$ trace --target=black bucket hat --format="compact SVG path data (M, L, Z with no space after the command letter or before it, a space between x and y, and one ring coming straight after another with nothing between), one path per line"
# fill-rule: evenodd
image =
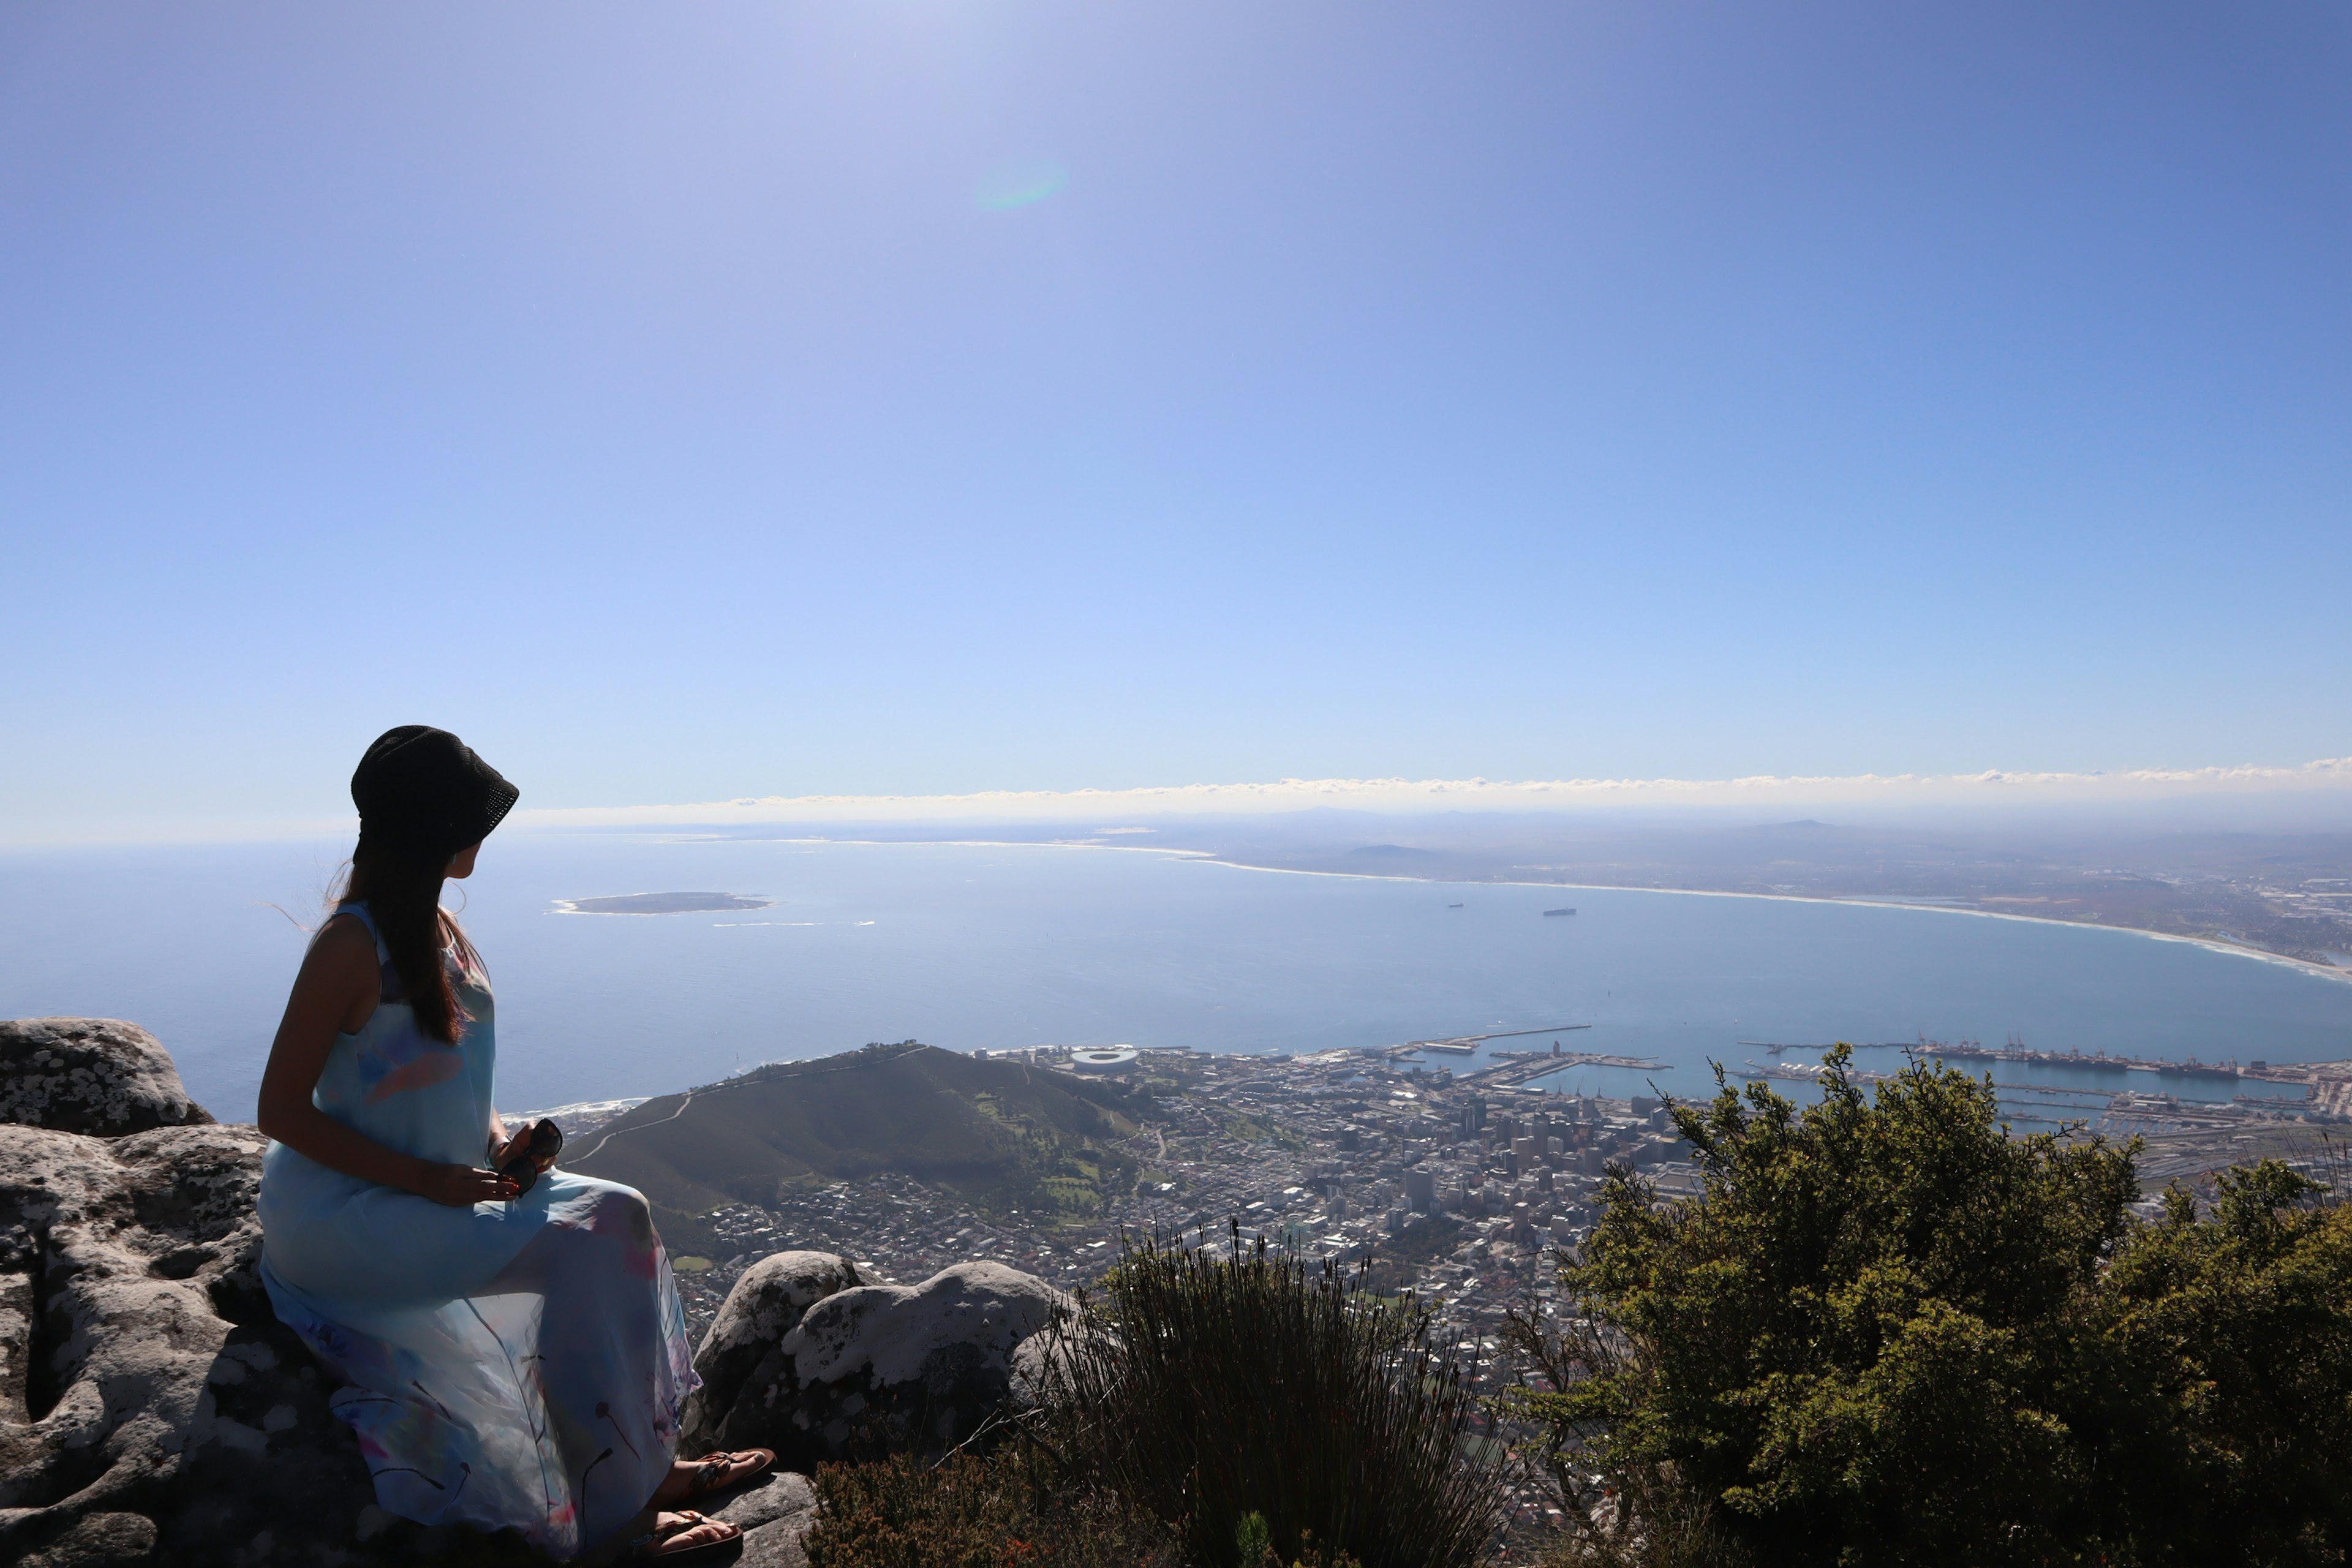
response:
M405 725L386 731L370 745L351 781L351 794L360 814L362 847L383 846L410 859L445 861L488 837L519 799L519 790L452 733L426 725Z

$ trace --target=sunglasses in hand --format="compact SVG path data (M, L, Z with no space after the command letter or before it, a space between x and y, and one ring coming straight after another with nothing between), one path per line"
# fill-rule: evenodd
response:
M515 1183L517 1198L529 1192L539 1179L543 1163L551 1162L562 1146L563 1137L560 1129L550 1120L542 1118L510 1146L514 1152L499 1166L499 1173Z

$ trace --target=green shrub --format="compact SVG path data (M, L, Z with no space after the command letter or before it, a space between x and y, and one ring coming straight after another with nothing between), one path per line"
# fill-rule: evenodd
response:
M2213 1214L2200 1220L2189 1193L2171 1190L2163 1219L2137 1232L2117 1256L2103 1304L2102 1330L2131 1382L2128 1415L2116 1428L2116 1468L2130 1478L2131 1505L2117 1534L2136 1559L2151 1563L2231 1563L2289 1564L2342 1563L2352 1542L2352 1207L2319 1204L2319 1188L2282 1165L2269 1161L2221 1174Z
M1557 1323L1522 1316L1512 1337L1545 1376L1522 1400L1591 1559L1665 1562L1672 1541L1722 1537L1760 1563L2339 1563L2352 1537L2352 1215L2315 1205L2313 1185L2272 1162L2225 1176L2210 1219L2177 1191L2160 1225L2129 1221L2137 1149L2073 1133L2010 1138L1989 1080L1916 1062L1864 1102L1842 1047L1828 1057L1822 1102L1801 1110L1759 1084L1675 1110L1706 1177L1703 1196L1669 1205L1622 1171L1605 1183L1603 1213L1580 1261L1563 1272L1580 1314Z
M1318 1272L1238 1243L1224 1261L1178 1245L1131 1246L1105 1284L1106 1296L1066 1327L1053 1355L1049 1398L1074 1464L1181 1532L1190 1556L1205 1568L1234 1568L1249 1515L1262 1515L1265 1544L1279 1561L1328 1568L1351 1559L1364 1568L1465 1568L1480 1557L1493 1531L1497 1494L1496 1463L1465 1443L1476 1405L1460 1372L1431 1344L1426 1310L1380 1301L1331 1268Z
M1280 1568L1280 1560L1273 1549L1271 1530L1263 1515L1254 1511L1242 1516L1235 1531L1235 1560L1240 1568ZM1355 1559L1340 1552L1331 1561L1331 1568L1361 1568ZM1303 1560L1323 1561L1311 1548L1311 1536L1302 1539ZM1292 1568L1307 1568L1307 1561L1295 1561Z
M1242 1516L1235 1529L1235 1555L1238 1568L1265 1568L1276 1561L1272 1545L1270 1530L1263 1514L1253 1511Z

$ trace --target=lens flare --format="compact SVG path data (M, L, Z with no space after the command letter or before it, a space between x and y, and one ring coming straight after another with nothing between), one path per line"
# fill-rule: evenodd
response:
M1057 195L1067 184L1067 172L1056 163L1031 161L1005 166L992 173L980 184L975 195L980 205L990 210L1009 210L1037 205Z

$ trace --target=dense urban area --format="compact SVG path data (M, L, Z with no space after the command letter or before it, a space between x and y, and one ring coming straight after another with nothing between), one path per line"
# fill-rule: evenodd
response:
M1561 1313L1559 1264L1589 1234L1606 1170L1638 1171L1662 1201L1700 1190L1691 1154L1660 1098L1600 1099L1547 1091L1540 1081L1572 1065L1638 1066L1626 1058L1568 1052L1557 1039L1528 1051L1494 1048L1490 1038L1291 1056L1052 1047L973 1055L1019 1072L996 1075L1117 1093L1128 1111L1102 1117L1087 1168L1118 1173L1114 1183L1033 1185L1034 1208L986 1211L948 1185L887 1170L846 1179L781 1181L768 1203L728 1203L693 1222L711 1255L675 1258L682 1300L698 1337L749 1264L788 1248L841 1252L881 1282L914 1283L965 1260L992 1259L1081 1291L1094 1285L1136 1239L1170 1237L1213 1249L1265 1243L1311 1265L1349 1270L1381 1295L1411 1293L1430 1310L1436 1341L1465 1362L1481 1392L1499 1392L1524 1377L1504 1329L1506 1312ZM2142 1215L2153 1218L2166 1181L2204 1182L2217 1168L2276 1153L2341 1191L2347 1175L2337 1128L2352 1118L2352 1062L2288 1068L2105 1062L2100 1066L2146 1085L2106 1095L2010 1085L2000 1097L2062 1100L2032 1109L2035 1121L2144 1138ZM1512 1559L1559 1528L1558 1500L1532 1473L1505 1482ZM2219 1101L2171 1092L2197 1079L2252 1072L2304 1079L2303 1099ZM947 1057L910 1041L799 1068L798 1085L834 1085L853 1059L881 1074ZM1955 1041L1937 1054L1981 1073L2053 1054ZM1820 1066L1790 1050L1748 1072L1764 1079L1812 1078ZM580 1131L648 1102L616 1102L569 1118ZM1864 1082L1885 1074L1857 1066Z
M1519 1089L1505 1081L1549 1063L1515 1059L1475 1074L1378 1051L1335 1051L1304 1057L1212 1055L1179 1050L1088 1052L1047 1047L998 1056L1066 1072L1088 1069L1128 1079L1150 1094L1155 1115L1117 1141L1141 1170L1132 1193L1093 1214L983 1215L948 1190L887 1172L722 1208L708 1217L714 1232L739 1250L721 1258L684 1260L680 1281L692 1318L706 1322L743 1266L778 1249L842 1250L887 1280L917 1280L952 1262L989 1258L1075 1288L1092 1282L1117 1259L1122 1235L1229 1247L1236 1224L1246 1246L1260 1237L1305 1258L1371 1271L1376 1289L1419 1291L1466 1338L1490 1332L1505 1305L1548 1290L1555 1266L1546 1252L1583 1237L1605 1162L1641 1168L1667 1194L1695 1187L1687 1151L1658 1099L1602 1100ZM575 1138L596 1123L593 1114L562 1117Z
M915 1282L956 1261L990 1258L1076 1289L1089 1285L1118 1259L1122 1238L1174 1237L1215 1248L1260 1237L1303 1258L1370 1272L1367 1284L1385 1294L1411 1290L1433 1306L1448 1342L1486 1354L1507 1307L1545 1304L1556 1294L1559 1253L1587 1235L1604 1168L1613 1163L1641 1173L1663 1200L1698 1190L1690 1151L1659 1098L1604 1099L1552 1093L1522 1081L1574 1063L1637 1064L1562 1050L1557 1043L1458 1070L1426 1048L1338 1050L1300 1057L1048 1047L988 1055L1039 1069L1131 1084L1149 1110L1110 1140L1138 1170L1131 1190L1041 1212L984 1213L949 1188L888 1171L780 1192L767 1204L732 1203L706 1216L721 1255L679 1258L680 1289L698 1331L747 1264L780 1249L843 1251L885 1281ZM2241 1069L2305 1080L2307 1099L2220 1101L2168 1093L2159 1073L2142 1089L2106 1095L2005 1085L2001 1096L2032 1120L2147 1140L2142 1166L2150 1213L2164 1183L2271 1153L2318 1173L2336 1159L2352 1095L2346 1063ZM1966 1045L1944 1047L1954 1063L1981 1072L2035 1053ZM576 1135L634 1101L580 1110L562 1118ZM1820 1069L1792 1058L1746 1076L1804 1079ZM1858 1067L1865 1084L1885 1073Z

